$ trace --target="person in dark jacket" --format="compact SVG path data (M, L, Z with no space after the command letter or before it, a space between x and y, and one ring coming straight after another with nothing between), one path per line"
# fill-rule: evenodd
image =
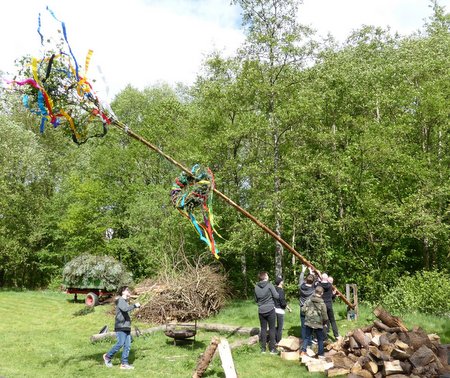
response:
M285 294L283 289L284 281L282 277L277 277L275 281L275 289L279 295L279 299L274 299L275 310L276 316L276 333L275 340L277 344L279 343L282 338L282 335L284 320L285 311L287 307L287 303L285 298Z
M318 344L318 354L319 358L323 358L324 354L324 339L323 328L328 320L326 307L322 297L324 291L321 286L317 286L315 289L314 295L307 299L302 309L305 315L305 331L306 335L303 341L302 350L301 355L305 355L307 347L311 340L313 332L314 330L316 332Z
M111 361L114 356L123 346L120 369L134 369L134 367L128 363L128 358L131 346L131 323L130 312L136 308L140 307L139 302L132 305L127 304L131 294L129 287L123 286L118 291L119 296L116 302L115 327L114 328L116 333L117 341L110 351L103 355L104 362L107 367L111 367L113 366Z
M335 295L333 291L333 278L325 273L323 273L321 277L321 281L317 284L325 289L322 297L327 309L328 322L325 330L324 331L325 340L329 339L328 338L328 333L330 329L330 324L332 329L335 339L339 338L339 334L335 318L333 307L333 299Z
M309 274L304 281L304 276L306 269L306 265L302 265L302 271L300 275L299 282L300 311L301 331L301 337L303 341L306 337L305 332L305 316L303 310L302 312L302 307L308 298L314 294L315 287L314 283L315 279L313 274Z
M258 306L258 311L261 329L260 334L261 353L266 353L267 335L267 326L269 326L269 349L271 354L277 354L277 350L275 348L275 319L276 321L274 299L279 299L279 295L274 286L269 281L269 277L267 272L263 271L259 273L259 281L255 286L255 299Z

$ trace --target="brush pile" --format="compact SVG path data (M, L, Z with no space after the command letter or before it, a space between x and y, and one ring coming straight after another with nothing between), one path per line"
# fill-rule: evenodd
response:
M135 313L136 317L146 322L161 324L174 321L179 322L186 322L206 318L219 312L228 298L226 277L217 270L210 266L195 266L187 265L183 270L161 275L155 279L145 280L135 288L135 293L139 296L138 300L141 304L141 308Z

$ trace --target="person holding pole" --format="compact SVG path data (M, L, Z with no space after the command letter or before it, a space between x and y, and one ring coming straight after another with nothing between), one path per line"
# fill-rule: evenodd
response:
M111 361L114 355L123 347L122 353L120 369L130 370L135 368L128 363L128 358L131 347L131 323L130 312L136 308L140 307L139 302L132 305L128 305L128 300L131 296L131 292L128 286L121 286L118 291L119 296L116 302L115 329L117 340L116 344L107 353L103 355L103 359L106 366L109 367L113 366Z
M305 315L302 308L308 298L315 293L314 292L315 289L314 282L315 279L313 274L308 274L305 281L304 277L307 266L302 264L302 271L299 278L299 287L300 311L301 333L301 337L303 341L306 337L305 330Z

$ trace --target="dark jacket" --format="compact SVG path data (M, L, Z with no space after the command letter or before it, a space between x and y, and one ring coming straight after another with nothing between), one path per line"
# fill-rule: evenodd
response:
M304 274L303 271L300 275L299 282L299 290L300 306L303 306L305 302L310 296L314 294L315 288L316 287L312 284L307 284L304 280Z
M277 299L274 298L274 302L275 308L279 308L284 309L287 307L287 303L285 298L285 294L283 289L277 286L275 288L278 294L279 294L279 298Z
M310 315L311 313L307 308L305 315L305 325L311 328L316 329L323 328L324 324L328 321L328 318L326 306L322 298L315 295L312 295L305 303L304 307L310 307L316 310L311 312L314 314Z
M115 331L131 331L131 323L130 312L135 309L135 305L129 305L127 301L123 297L119 297L116 303L115 328L114 326Z
M255 286L255 299L258 305L258 312L262 314L269 312L275 308L274 299L279 299L279 295L272 283L265 281L259 281Z
M328 282L319 282L318 285L323 287L324 291L322 298L326 305L328 306L332 305L333 294L332 289L332 284Z

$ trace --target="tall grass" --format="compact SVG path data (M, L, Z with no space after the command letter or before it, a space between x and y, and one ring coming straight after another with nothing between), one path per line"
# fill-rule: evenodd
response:
M133 371L121 371L118 367L120 359L117 355L113 361L115 365L111 370L103 365L102 356L113 344L114 340L107 340L96 343L89 342L90 336L98 332L105 325L113 328L114 320L110 305L99 306L92 312L83 313L84 304L70 301L71 297L62 293L50 292L29 292L0 291L0 333L1 337L0 376L9 377L121 377L125 374L136 377L190 377L197 363L198 357L206 348L214 334L200 330L197 335L195 344L175 345L161 332L134 339L129 361L137 368ZM233 357L239 377L325 377L319 373L311 374L297 362L283 361L277 356L259 354L259 345L233 350ZM232 301L220 314L204 321L210 322L253 327L259 327L255 304L250 301ZM421 325L426 331L438 333L444 342L450 342L450 327L448 319L403 314L403 318L408 326ZM359 319L355 322L350 322L345 319L345 306L338 303L335 307L337 313L338 325L342 334L360 325L365 325L374 319L370 309L362 306ZM298 305L294 302L291 306L294 311L286 314L284 335L299 335L300 330ZM209 377L225 377L220 360L216 358L212 363L204 376ZM142 330L153 325L134 322ZM239 337L223 334L231 343Z

